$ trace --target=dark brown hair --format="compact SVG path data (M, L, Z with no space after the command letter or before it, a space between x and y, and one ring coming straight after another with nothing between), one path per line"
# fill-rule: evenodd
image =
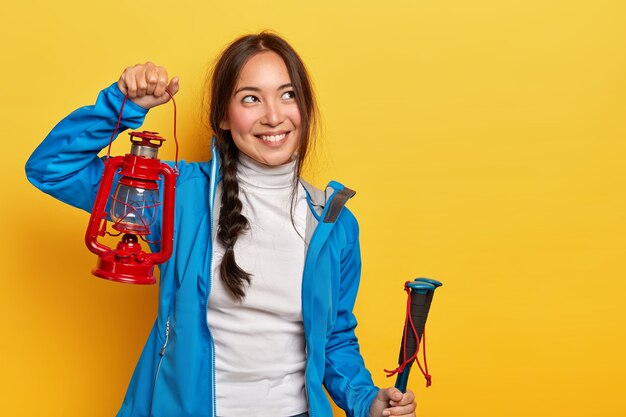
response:
M317 127L318 113L311 82L303 62L293 48L281 37L273 33L265 31L258 34L246 35L236 40L222 52L213 69L210 79L210 96L209 109L210 125L217 139L216 143L221 159L222 188L221 205L217 235L219 242L224 245L225 251L220 267L221 278L225 286L236 300L241 301L245 296L245 286L250 283L250 274L239 267L234 257L234 246L239 235L249 228L248 220L241 214L242 205L239 196L239 187L236 174L239 151L234 143L230 131L221 129L219 124L226 119L228 106L234 91L239 74L248 60L256 54L266 51L272 51L281 57L286 65L301 117L301 135L293 181L295 186L312 143Z

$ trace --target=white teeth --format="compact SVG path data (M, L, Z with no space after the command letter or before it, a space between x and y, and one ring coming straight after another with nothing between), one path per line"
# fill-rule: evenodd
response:
M260 138L265 141L272 142L276 142L286 137L286 133L282 133L284 134L274 135L259 135L259 139Z

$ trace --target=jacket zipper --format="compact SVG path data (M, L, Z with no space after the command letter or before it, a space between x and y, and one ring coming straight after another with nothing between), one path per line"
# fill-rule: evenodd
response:
M215 343L207 319L209 299L212 283L213 259L213 247L214 243L213 238L214 201L217 184L217 163L212 162L211 177L211 184L209 200L210 214L209 218L210 228L210 235L211 249L209 254L210 258L208 279L207 286L207 297L205 305L205 321L211 345L212 345L212 361L211 374L212 388L211 393L213 406L212 407L212 416L216 417L216 381L215 368L216 364L215 353Z
M308 366L308 349L306 345L306 341L305 342L305 366L304 377L305 393L305 397L307 402L307 406L309 417L313 417L313 414L311 404L309 400L308 388L307 379L307 372L306 370ZM306 339L306 335L305 338Z
M214 340L207 321L206 320L206 315L208 312L208 294L207 298L205 314L205 320L207 328L209 335L210 342L212 346L212 363L211 372L212 390L211 392L213 405L212 410L212 416L216 417L216 391L215 393L216 381L215 368L216 364L215 353L215 345ZM211 258L211 264L210 268L212 269L212 255ZM209 281L211 278L211 273L209 273ZM210 280L209 283L210 286Z
M170 320L169 315L166 323L166 327L165 342L160 351L160 356L163 357L165 352L166 347L168 343L170 327Z
M168 316L166 324L165 342L164 343L159 353L160 357L155 376L153 386L153 396L152 396L154 399L154 392L160 371L166 347L168 343L169 334L170 326L170 317Z

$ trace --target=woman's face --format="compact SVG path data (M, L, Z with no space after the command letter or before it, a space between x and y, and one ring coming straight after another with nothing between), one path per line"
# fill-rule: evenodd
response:
M230 130L235 144L240 151L256 161L269 166L277 166L289 162L299 146L301 134L301 117L287 68L281 57L274 52L266 51L257 54L250 58L241 70L228 106L226 119L219 125L223 130Z

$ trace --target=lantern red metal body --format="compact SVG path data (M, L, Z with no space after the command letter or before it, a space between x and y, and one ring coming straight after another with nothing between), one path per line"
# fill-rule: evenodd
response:
M92 212L85 238L86 246L99 257L97 266L92 272L95 276L119 282L139 284L152 284L156 282L154 275L154 265L165 262L172 255L176 172L171 167L163 163L157 158L158 150L164 139L154 132L130 132L132 146L129 154L104 159L105 168ZM161 230L160 251L156 253L144 252L139 242L151 233L159 209L161 209ZM112 228L124 235L114 250L97 241L98 237L107 234L106 227L108 221L112 221ZM160 202L158 180L163 177L163 202ZM114 194L111 190L117 172L121 175Z

